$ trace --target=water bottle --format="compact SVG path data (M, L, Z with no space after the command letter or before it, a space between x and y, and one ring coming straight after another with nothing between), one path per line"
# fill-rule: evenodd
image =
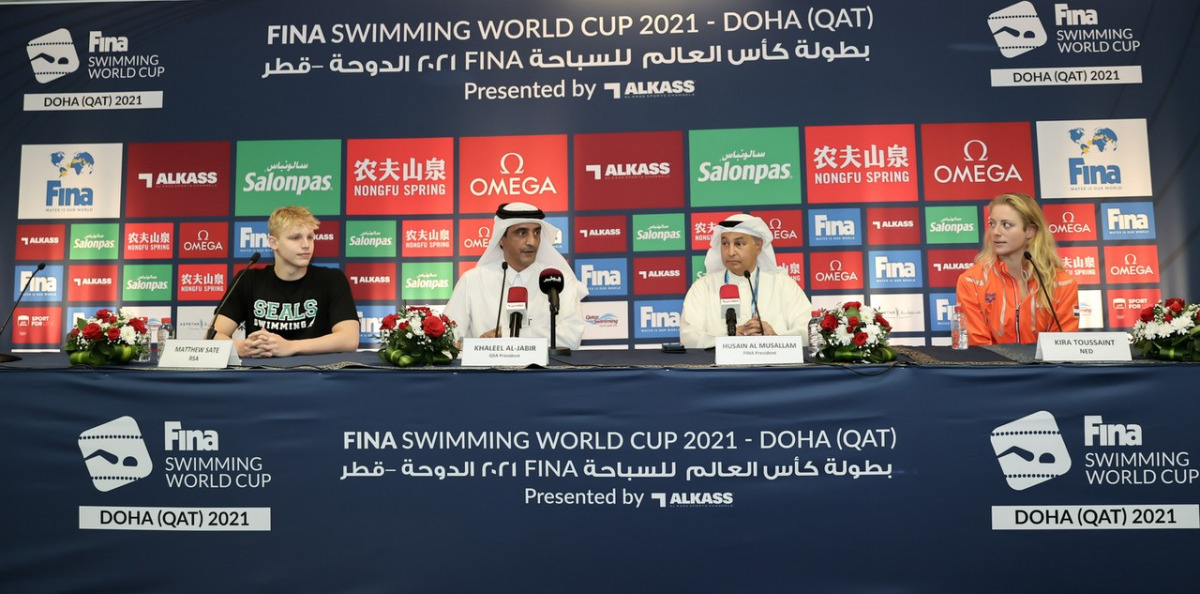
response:
M158 345L160 358L165 351L168 340L174 338L174 329L171 323L171 318L165 317L162 320L162 324L158 331Z
M961 305L955 305L950 322L951 328L951 345L954 350L966 350L968 347L968 331L966 319Z
M159 337L161 326L161 321L156 318L151 318L147 326L147 332L149 344L149 347L152 353L152 358L156 361L161 351L159 344Z
M810 360L816 360L819 356L824 342L821 333L821 322L823 317L821 310L813 310L811 319L808 325L808 334L809 342L807 354Z

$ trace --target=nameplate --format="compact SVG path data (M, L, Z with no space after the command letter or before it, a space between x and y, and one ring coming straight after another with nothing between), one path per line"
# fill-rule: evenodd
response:
M548 338L465 338L460 355L461 365L467 367L526 367L531 365L548 366Z
M804 363L804 350L800 336L776 336L730 337L716 337L715 364L720 365L751 365L796 364Z
M1123 332L1061 332L1041 332L1039 336L1035 356L1035 360L1057 362L1099 362L1132 361L1132 356L1127 334Z
M168 339L166 348L161 350L158 363L158 367L193 369L224 369L237 357L233 341L229 340L196 340Z

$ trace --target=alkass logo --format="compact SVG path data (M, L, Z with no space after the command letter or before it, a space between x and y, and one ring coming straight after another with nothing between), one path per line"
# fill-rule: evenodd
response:
M126 415L80 433L78 440L80 450L94 486L98 491L107 492L147 477L152 471L153 465L136 420Z
M170 259L174 254L173 223L128 223L125 228L124 237L124 255L126 259Z
M453 208L454 147L452 138L426 138L422 139L350 139L347 143L347 214L357 215L437 214L451 212Z
M501 203L518 201L535 204L545 211L567 211L567 198L566 135L547 135L543 136L524 136L463 138L460 142L461 165L460 184L461 212L494 212Z
M452 256L454 251L453 223L450 219L430 220L424 220L404 219L402 226L402 257L419 257Z
M182 301L218 301L223 297L229 278L229 269L227 264L180 264L178 268L178 299Z
M684 203L683 132L661 132L582 134L574 136L575 210L598 210L668 208L680 208Z
M1113 290L1108 292L1108 309L1109 319L1113 328L1128 328L1133 326L1140 318L1142 310L1161 300L1161 291L1157 289L1138 289L1136 290Z
M809 157L808 178L810 203L863 202L897 202L918 200L915 141L915 128L911 125L877 125L873 126L819 126L806 128L806 153Z
M808 284L815 290L831 290L862 289L864 285L863 281L864 273L862 252L816 252L810 254L812 281Z
M720 228L720 222L737 213L737 211L730 211L726 212L691 212L691 250L706 250L710 248L713 234Z
M775 248L804 247L802 230L803 224L803 213L798 210L772 210L770 211L751 211L752 215L762 218L771 231L773 237L772 244Z
M627 217L619 215L611 216L581 216L575 218L576 232L575 250L579 253L623 252L629 250L628 239L628 222Z
M72 302L115 303L118 299L118 269L116 265L74 265L69 267L67 289L67 299Z
M347 263L345 267L345 272L350 282L352 294L356 302L381 301L395 302L396 296L396 267L394 263Z
M919 244L921 240L921 228L919 224L919 212L917 208L869 208L866 213L867 221L867 240L870 245L911 244Z
M931 250L927 251L928 259L928 287L955 287L959 276L973 265L974 258L978 251L974 249L959 249L955 250Z
M992 13L988 18L988 24L995 41L1002 55L1006 58L1012 58L1041 47L1047 43L1048 37L1033 4L1028 1L1023 1Z
M1048 411L1041 411L992 429L990 440L995 454L1009 486L1015 490L1020 491L1063 475L1071 469L1071 458L1054 417Z
M127 216L132 218L155 217L220 217L229 215L231 142L192 142L188 143L130 143L127 149L129 163L126 169L125 187Z
M343 246L341 231L341 221L327 220L323 221L318 229L314 232L314 253L317 257L326 258L340 256L342 244Z
M1059 247L1058 250L1064 269L1074 277L1079 285L1099 285L1101 279L1100 262L1098 248L1094 247Z
M179 224L180 258L224 258L228 256L229 223L224 222L184 222Z
M1042 207L1050 230L1056 241L1093 241L1097 239L1097 222L1094 204L1043 204Z
M16 260L59 260L63 259L66 242L66 225L17 225L16 232L17 239L15 256Z
M924 177L925 181L924 196L926 200L983 200L1008 192L1020 192L1033 195L1035 191L1033 164L1031 125L1026 122L1005 123L929 124L921 126Z
M67 29L61 28L31 40L27 44L27 53L36 81L45 84L77 71L80 66L80 61L70 33Z
M694 95L696 86L694 80L661 80L641 81L607 82L603 83L603 88L612 94L613 99L632 98L650 98L690 96Z
M1157 246L1149 245L1147 246L1108 246L1104 248L1104 258L1106 265L1106 283L1139 283L1143 284L1158 283L1160 279L1158 269Z
M635 294L640 295L683 294L687 289L686 259L682 256L675 257L651 257L634 259L634 278L633 285Z
M458 222L459 256L479 256L485 252L491 240L493 221L489 219L463 219Z

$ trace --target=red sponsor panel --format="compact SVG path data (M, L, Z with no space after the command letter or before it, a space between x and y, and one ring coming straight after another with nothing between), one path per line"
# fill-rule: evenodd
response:
M461 261L457 264L458 272L457 278L461 278L463 274L474 268L477 264L477 260L471 260L467 261Z
M924 178L924 196L927 201L952 200L989 200L1004 193L1019 192L1035 196L1031 125L1027 122L923 124L921 128L922 150L922 171Z
M174 254L174 223L127 223L125 227L124 240L124 258L128 260L149 259L171 259Z
M348 263L345 267L345 272L350 284L353 296L356 301L383 301L392 302L396 301L397 268L395 263L383 262L385 263Z
M908 124L890 125L832 126L806 127L806 146L808 194L810 203L884 202L905 202L918 200L916 159L915 126Z
M809 286L813 290L839 290L860 289L864 288L865 277L863 263L863 253L859 251L849 251L845 252L815 252L810 254L810 269L811 281Z
M443 214L453 211L454 144L452 138L424 138L420 139L351 139L347 141L346 186L347 215Z
M180 264L178 268L178 297L180 301L221 301L230 279L230 273L229 266L225 264Z
M633 263L634 269L634 278L633 287L635 295L677 294L686 293L687 287L686 259L682 256L658 257L635 258Z
M602 210L678 208L684 205L683 133L679 131L661 132L582 134L574 135L574 186L576 210Z
M696 250L706 250L710 248L714 228L718 226L720 222L740 211L723 211L721 212L693 212L690 219L691 249Z
M20 260L60 260L64 257L66 241L66 225L17 225L15 259Z
M89 302L114 303L118 301L119 276L117 264L109 265L73 265L69 267L67 282L67 300L73 302Z
M459 181L460 213L494 213L500 204L511 202L524 202L532 204L548 212L562 212L568 209L567 147L565 135L469 137L460 139L460 176Z
M575 218L576 231L574 249L576 253L594 253L623 252L629 249L629 234L627 217L622 215L611 216L580 216Z
M1105 281L1109 284L1156 284L1160 282L1159 265L1157 254L1157 245L1142 245L1140 246L1105 246L1104 251Z
M1161 300L1161 289L1129 289L1125 290L1109 290L1106 301L1110 328L1130 328L1139 320L1142 310L1155 304Z
M1048 226L1056 241L1092 241L1097 240L1098 234L1095 204L1088 202L1084 203L1071 203L1041 204Z
M454 244L453 221L449 219L423 220L405 219L402 224L401 257L437 257L454 255Z
M921 235L922 227L920 221L919 209L915 207L906 207L902 208L866 208L867 226L867 240L870 245L904 245L921 243Z
M780 268L789 274L802 288L806 286L807 280L805 273L804 255L801 253L780 253L776 252L776 261Z
M179 257L185 259L223 259L228 257L229 251L229 222L181 222L178 235L179 249Z
M1098 285L1101 281L1101 266L1098 247L1059 247L1058 251L1065 269L1069 273L1074 276L1079 285Z
M209 217L228 216L231 191L230 179L231 145L228 141L213 142L161 143L131 143L127 145L126 189L125 204L127 218L188 217Z
M973 265L975 256L979 253L976 249L953 249L951 250L931 250L927 251L928 263L927 286L932 287L956 287L959 276Z
M40 345L51 344L58 345L62 344L65 334L63 330L62 309L57 307L17 307L13 313L12 323L12 345Z
M490 244L492 230L494 225L493 219L463 219L458 222L459 256L481 256Z
M803 213L799 210L770 210L768 211L751 211L750 214L762 218L771 230L773 235L772 245L777 248L803 247L803 235L802 231Z
M336 221L322 220L319 227L314 234L314 253L316 257L325 258L333 258L340 257L343 244L341 230L341 221Z

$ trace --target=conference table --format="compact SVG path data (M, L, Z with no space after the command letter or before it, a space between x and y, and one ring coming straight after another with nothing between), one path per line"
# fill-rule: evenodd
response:
M0 447L7 476L0 590L11 592L825 592L1200 592L1200 466L1190 462L1200 440L1200 366L1191 363L1049 364L1034 361L1031 347L901 348L897 363L877 365L715 366L713 351L583 350L539 368L391 367L369 352L244 362L248 366L212 371L161 369L145 363L101 368L70 367L62 354L30 354L0 367Z

